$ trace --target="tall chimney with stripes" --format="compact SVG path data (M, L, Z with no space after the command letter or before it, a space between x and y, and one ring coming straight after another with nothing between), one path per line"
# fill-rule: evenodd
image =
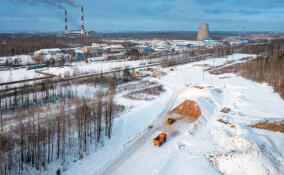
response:
M81 37L84 37L84 10L82 5L81 10Z
M67 24L67 11L65 9L65 35L69 34L68 33Z

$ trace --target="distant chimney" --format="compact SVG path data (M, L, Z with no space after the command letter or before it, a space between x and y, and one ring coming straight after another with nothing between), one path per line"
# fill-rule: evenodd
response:
M65 9L65 35L69 34L68 33L67 24L67 11Z
M81 37L84 37L84 10L82 6L81 9Z

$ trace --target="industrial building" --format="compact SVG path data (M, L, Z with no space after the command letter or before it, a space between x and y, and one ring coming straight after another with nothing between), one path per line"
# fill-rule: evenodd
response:
M199 27L197 38L197 40L202 41L206 38L209 38L210 37L209 32L209 28L208 24L200 24Z
M72 30L68 31L68 18L66 9L65 11L65 35L68 36L80 36L82 37L87 36L90 34L85 30L84 25L84 9L85 8L81 7L81 29L79 30Z

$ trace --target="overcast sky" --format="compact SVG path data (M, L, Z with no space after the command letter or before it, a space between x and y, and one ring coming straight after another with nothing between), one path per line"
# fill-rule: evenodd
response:
M60 31L64 31L64 12L63 8L67 8L69 15L69 29L80 29L80 10L79 5L83 5L85 9L85 29L101 32L118 31L196 31L199 23L208 23L211 31L284 31L284 0L77 0L0 0L0 31L21 30L37 30Z

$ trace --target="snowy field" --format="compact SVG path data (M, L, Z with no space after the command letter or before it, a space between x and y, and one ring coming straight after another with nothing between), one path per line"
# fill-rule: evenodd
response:
M138 67L142 65L146 65L161 61L161 58L154 58L150 60L120 61L103 61L87 63L83 61L73 63L67 66L61 67L52 67L33 70L28 70L24 68L19 69L15 70L14 69L10 70L0 71L0 82L4 83L5 82L17 81L22 80L35 78L44 77L45 75L37 73L34 71L39 71L57 76L59 76L63 78L67 76L71 76L75 74L77 75L80 74L89 74L103 72L107 72L119 69L123 69L127 67L131 68L136 67ZM22 60L27 62L27 61L32 58L28 55L21 55ZM179 58L179 55L175 56ZM3 59L4 61L4 56ZM92 59L94 58L89 58Z
M72 63L71 65L63 67L54 67L43 71L43 72L52 74L63 77L67 75L73 75L74 73L79 74L87 74L103 72L107 72L115 70L122 69L127 68L125 67L131 68L148 65L155 63L161 62L161 60L165 57L158 57L160 58L155 58L143 60L131 60L127 61L123 60L106 60L88 63L84 62L84 61ZM182 55L183 54L179 54L172 57L168 56L168 60L169 59L177 60L175 59L181 59ZM90 60L96 59L94 58L90 58ZM99 58L101 57L96 57Z
M118 61L98 62L94 62L88 63L82 62L72 63L72 65L70 66L60 67L56 67L50 68L44 71L44 72L52 74L63 77L66 75L72 75L75 73L84 74L88 74L102 72L100 71L106 72L118 69L123 69L126 67L136 67L140 66L149 62L149 60L138 60L136 61L124 61L118 62Z
M8 82L17 81L22 80L35 78L44 77L44 75L42 74L36 73L35 70L29 70L25 69L21 68L23 69L12 70L0 71L0 81L1 83Z
M7 61L11 63L15 63L21 65L25 65L34 63L34 61L30 55L14 55L16 56L6 57L0 57L0 64L5 64Z
M251 55L236 54L225 58L211 59L179 66L175 72L164 69L168 74L160 78L147 77L148 81L158 81L167 90L161 96L151 101L135 101L124 98L122 93L114 99L119 103L131 107L130 111L125 113L114 120L112 139L104 141L104 146L91 153L83 159L76 162L70 162L64 174L74 175L116 174L120 175L137 174L205 174L226 174L230 175L241 174L284 174L284 135L281 133L251 128L246 125L265 119L272 120L284 120L284 102L278 94L274 93L272 88L265 84L256 83L233 74L211 75L205 72L203 81L203 64L220 65L227 61L240 59ZM167 112L187 99L196 101L202 110L202 116L195 123L181 122L174 123L170 130L163 128L162 124ZM168 132L167 142L160 147L154 147L151 140L161 132ZM197 89L187 86L189 83L206 87L203 89ZM227 114L219 112L223 107L228 107L232 110ZM218 119L227 120L230 124L220 123ZM153 129L147 128L153 124ZM224 80L224 76L229 77Z
M80 74L84 74L97 73L101 71L106 72L111 71L118 68L120 69L124 69L126 67L137 67L142 64L147 62L147 60L143 60L145 61L135 61L113 62L93 62L89 64L89 63L82 62L74 63L70 66L58 67L52 67L48 68L38 69L36 70L40 71L62 77L62 78L66 76L71 76L75 73ZM35 72L35 70L28 70L24 68L21 69L13 70L0 71L0 82L9 82L28 79L35 78L43 77L46 75L40 74Z
M154 58L156 59L146 60L125 61L115 61L97 62L93 62L89 63L83 62L72 63L72 65L70 66L60 67L56 67L50 68L44 71L43 72L52 74L63 77L66 75L72 75L75 73L86 74L95 73L102 72L100 71L106 72L118 69L123 69L126 67L132 68L134 67L138 67L142 65L147 65L162 60L159 58ZM234 63L238 63L243 61L238 60L238 56L240 55L234 54L236 55L231 55L226 59L225 60L228 61L234 61ZM224 59L216 58L210 62L216 66L223 64L224 62ZM242 54L242 58L244 58L251 55Z
M21 80L34 78L43 77L43 75L37 73L36 74L34 70L27 70L24 68L20 68L22 69L15 69L17 70L12 69L10 70L0 71L0 81L1 83L15 81ZM34 63L34 61L30 55L15 55L17 56L5 57L0 57L0 64L5 64L7 60L8 61L13 64L25 65Z

